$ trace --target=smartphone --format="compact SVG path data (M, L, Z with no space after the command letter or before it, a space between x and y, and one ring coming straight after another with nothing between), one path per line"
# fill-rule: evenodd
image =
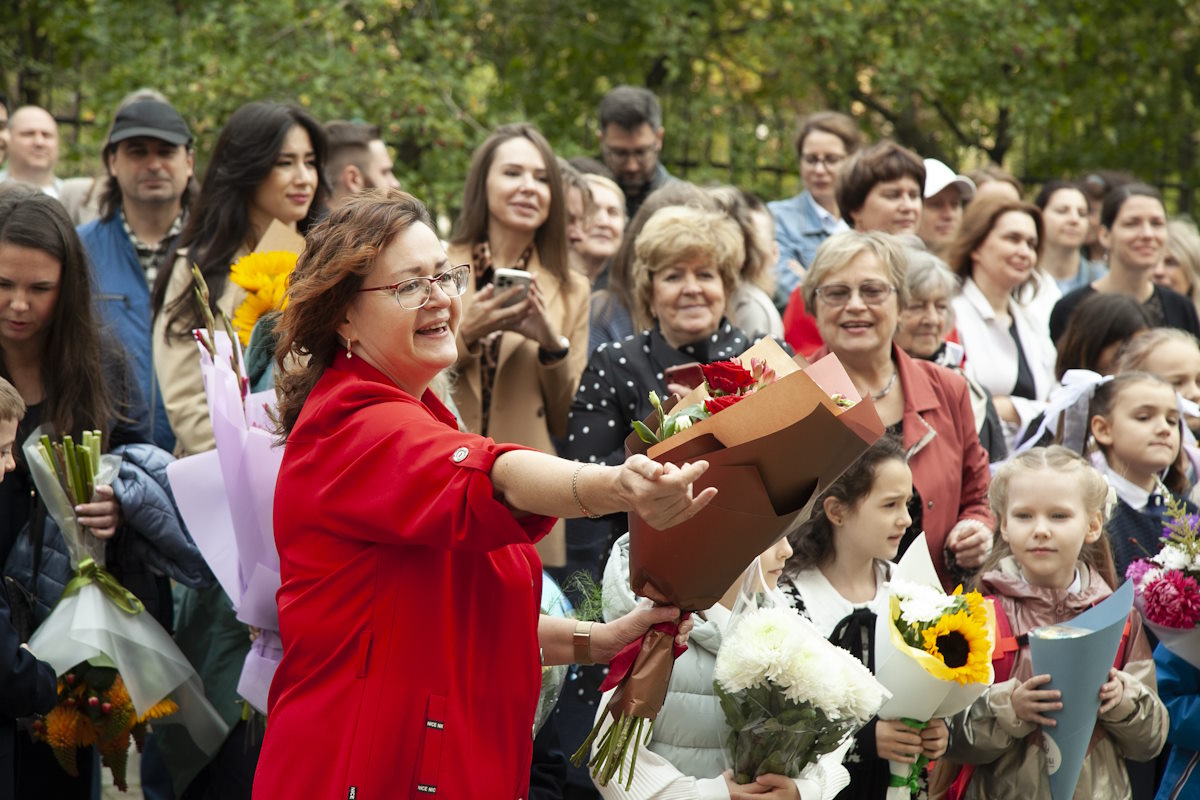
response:
M704 378L701 366L697 361L664 368L664 378L667 384L677 384L685 386L690 390L695 388L703 382Z
M516 304L524 300L527 295L529 285L532 279L532 274L524 270L505 268L499 268L494 270L493 281L496 295L502 294L512 288L520 286L523 290L510 300L503 304L507 307Z

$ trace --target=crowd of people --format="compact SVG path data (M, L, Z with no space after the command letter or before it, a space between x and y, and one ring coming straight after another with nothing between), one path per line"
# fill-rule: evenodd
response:
M231 732L217 754L200 753L180 725L153 730L142 758L142 789L148 799L413 796L571 798L884 797L890 760L975 764L966 798L1049 797L1037 727L1058 702L1022 647L1011 672L964 713L919 730L876 719L802 781L769 774L738 785L724 766L711 673L734 592L684 625L695 647L677 669L653 735L640 742L636 783L598 787L587 768L567 764L602 712L606 661L652 625L678 617L679 609L638 604L628 589L628 513L666 527L701 511L714 492L693 490L707 464L659 465L624 449L633 422L651 414L650 394L683 394L694 385L694 366L735 357L763 336L812 361L833 353L887 434L816 501L811 519L760 557L773 587L832 641L873 667L869 628L886 608L891 565L923 534L944 590L973 585L996 597L1016 634L1071 618L1113 592L1129 564L1160 542L1167 499L1200 500L1200 234L1190 219L1170 219L1159 191L1117 171L1046 181L1035 195L996 164L965 174L885 138L869 143L852 115L824 110L801 120L795 142L802 192L767 202L735 186L699 186L671 176L661 158L667 126L650 90L621 85L597 106L599 157L558 158L544 133L527 123L498 126L472 155L455 227L443 238L419 200L401 191L381 131L365 122L319 121L299 106L255 101L236 109L212 143L196 142L186 121L161 93L140 89L114 108L98 177L60 179L55 118L37 106L7 110L0 202L0 546L11 619L0 619L0 797L95 797L99 758L82 750L76 777L62 771L48 747L8 728L51 703L45 672L20 645L71 579L61 543L18 450L44 422L60 434L102 430L105 450L128 445L155 465L215 447L192 329L204 326L192 269L207 279L210 310L233 318L247 296L229 270L277 225L305 239L284 310L260 317L251 343L274 357L262 380L276 388L283 454L274 515L283 584L277 596L283 652L266 725L243 714L236 683L252 638L220 586L182 555L188 532L138 527L140 492L103 487L76 511L85 530L106 542L111 570L174 636ZM1144 632L1134 613L1129 641L1100 692L1101 712L1075 797L1148 799L1200 793L1195 764L1200 672ZM539 614L545 585L562 584L577 606L586 603L580 572L603 586L604 620L578 622ZM539 664L572 664L553 713L532 730ZM1065 382L1082 389L1066 411L1050 401ZM937 792L937 769L918 792Z

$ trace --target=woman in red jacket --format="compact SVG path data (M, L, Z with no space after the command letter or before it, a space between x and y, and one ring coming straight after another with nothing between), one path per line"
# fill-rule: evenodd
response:
M883 423L902 440L913 475L914 495L909 509L913 522L901 543L900 554L923 529L933 560L947 592L981 564L991 547L994 519L988 506L989 469L987 455L977 436L967 382L949 369L930 362L912 359L893 341L901 308L907 306L907 251L897 238L885 233L851 231L835 235L822 244L803 282L804 302L813 312L826 347L812 356L813 361L830 352L836 354L862 396L871 398Z
M635 511L660 530L691 517L712 500L713 488L692 496L692 483L708 466L703 462L666 468L637 455L618 467L579 464L463 431L428 386L456 359L455 339L470 267L450 264L422 204L403 192L356 197L312 231L291 283L277 351L280 426L287 443L276 489L275 528L283 581L277 597L284 654L271 690L268 726L255 781L255 797L365 798L454 797L524 798L527 788L541 664L607 660L653 624L677 617L678 609L645 607L609 625L538 616L541 568L533 545L552 525L554 517Z

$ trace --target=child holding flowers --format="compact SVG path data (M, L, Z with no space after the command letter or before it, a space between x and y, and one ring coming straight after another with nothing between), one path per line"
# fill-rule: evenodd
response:
M1104 512L1108 489L1105 479L1080 456L1061 446L1029 449L1003 466L991 480L990 503L999 521L1000 539L981 571L980 590L997 597L997 613L1005 614L1014 636L1020 637L1035 627L1068 622L1109 595L1116 582L1110 548L1104 534ZM949 758L976 765L965 790L964 798L1049 797L1047 759L1037 727L1056 725L1045 713L1062 708L1060 691L1039 688L1052 679L1050 675L1033 675L1028 647L1019 647L1008 679L995 682L970 708L952 718ZM1156 692L1154 665L1138 613L1131 611L1129 633L1118 652L1119 668L1113 667L1100 690L1099 716L1079 778L1074 798L1123 798L1132 793L1124 759L1149 760L1159 752L1167 736L1168 715Z
M902 445L893 437L885 436L866 451L816 502L811 518L791 537L796 552L789 561L780 587L793 599L797 607L830 641L850 651L874 673L874 633L876 616L888 613L890 567L911 520L907 506L913 490L912 477ZM921 755L934 760L945 751L948 732L943 720L933 720L919 733L900 721L875 718L858 732L845 761L852 780L845 795L872 800L886 796L890 775L888 760L911 764Z
M695 625L689 637L688 648L675 662L665 700L654 724L651 737L630 749L621 778L615 776L598 790L605 799L668 798L683 800L737 800L751 796L781 800L832 798L847 784L845 771L840 764L840 750L821 757L809 777L794 779L767 773L741 785L735 782L722 748L728 728L713 686L717 655L745 576L736 581L716 605L694 617ZM629 533L616 541L604 573L603 589L605 618L615 618L631 609L636 600L629 587ZM773 591L792 549L786 537L763 552L747 571L761 572L766 591ZM631 784L626 786L632 759L637 759ZM603 715L611 691L597 705Z

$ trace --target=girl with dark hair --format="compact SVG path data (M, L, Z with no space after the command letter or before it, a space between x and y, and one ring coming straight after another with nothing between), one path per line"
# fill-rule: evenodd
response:
M1058 356L1055 369L1056 377L1061 380L1066 371L1072 369L1087 369L1103 375L1113 374L1116 370L1117 360L1126 344L1136 335L1151 328L1151 323L1143 307L1130 297L1117 294L1096 294L1083 301L1072 315L1062 336L1057 343Z
M228 279L232 263L252 251L274 220L303 234L321 213L329 190L322 176L325 136L317 121L300 107L253 101L236 110L222 129L207 167L200 194L193 202L169 270L160 271L155 287L153 342L155 368L167 413L177 440L176 454L189 456L215 447L192 329L203 325L192 287L191 265L197 264L210 289L210 306L232 318L246 293ZM169 727L157 734L177 793L184 800L249 798L257 755L257 739L242 728L256 723L243 721L236 685L250 642L246 626L237 621L227 596L216 587L183 593L175 639L201 675L209 700L233 729L221 751L210 761Z
M1128 295L1142 304L1155 327L1175 327L1200 337L1200 319L1190 299L1152 281L1152 274L1166 253L1167 217L1160 193L1147 184L1131 183L1112 190L1105 197L1100 216L1100 240L1109 253L1109 272L1101 278L1066 294L1055 306L1050 317L1050 335L1055 342L1061 336L1072 313L1082 300L1094 293L1118 293Z
M167 270L160 271L154 289L154 361L168 416L177 439L177 456L203 452L214 447L192 329L204 326L192 290L191 265L197 265L209 285L212 312L222 310L230 319L246 293L228 280L231 264L252 250L275 219L303 234L318 217L329 193L321 171L325 153L325 136L318 122L302 108L275 103L251 102L236 110L220 133L205 174L201 192L190 207L189 218Z
M1118 577L1122 578L1131 561L1157 551L1161 543L1166 492L1182 499L1191 487L1179 458L1182 435L1182 422L1174 388L1165 380L1147 372L1129 371L1097 386L1088 408L1089 428L1097 450L1094 458L1116 492L1118 501L1107 526Z
M561 176L555 155L542 135L532 125L521 123L499 127L474 154L465 186L462 211L451 237L448 254L453 264L470 264L472 276L463 298L463 321L458 333L458 376L451 395L467 429L498 441L520 444L555 453L554 437L565 438L568 412L587 359L589 285L585 277L568 268L566 210ZM566 563L562 523L539 544L539 554L549 567ZM527 290L517 287L501 290L493 283L497 268L516 268L533 276Z
M1042 212L1045 236L1040 267L1056 284L1063 294L1099 279L1107 273L1107 269L1102 262L1094 262L1084 257L1082 247L1088 231L1088 203L1086 195L1076 184L1063 180L1052 180L1045 183L1033 202Z
M49 423L55 437L69 434L78 441L85 430L100 429L105 452L118 445L149 441L146 412L127 374L123 351L101 335L93 315L88 262L72 223L59 202L33 189L18 187L0 192L0 376L15 385L27 408L18 425L15 449L43 423ZM59 548L61 536L47 514L22 455L16 453L17 469L0 484L0 555L12 604L19 593L38 621L56 602L70 574ZM78 755L79 778L71 778L57 763L49 747L22 734L16 738L16 797L89 798L93 760L91 749ZM90 502L75 508L80 522L91 535L110 541L110 570L140 596L154 615L170 624L170 588L165 578L142 585L129 580L124 559L117 557L125 535L118 536L123 511L111 486L99 486Z
M812 516L790 537L793 551L778 586L831 642L848 650L875 672L873 634L876 616L888 613L891 563L912 520L908 509L914 487L904 448L894 436L885 436L868 449L815 503ZM935 720L920 733L897 720L882 720L875 718L857 733L844 763L852 778L846 795L867 800L880 800L888 792L889 774L888 759L912 764L917 753L936 760L945 750L948 732L943 721Z

